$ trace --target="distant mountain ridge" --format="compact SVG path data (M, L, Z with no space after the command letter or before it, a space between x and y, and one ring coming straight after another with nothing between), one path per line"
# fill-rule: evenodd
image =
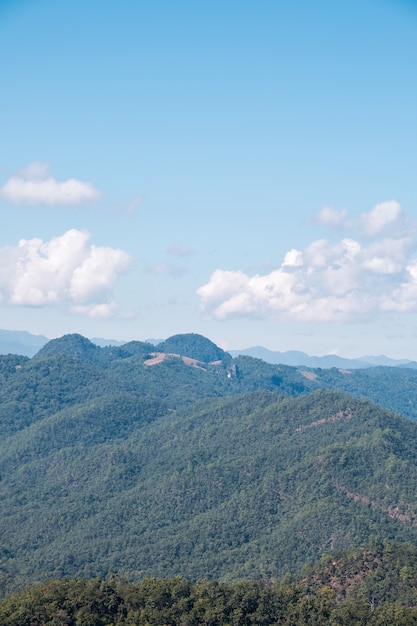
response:
M18 331L0 330L0 354L14 354L32 357L37 353L39 349L49 341L49 339L42 335L34 335L25 331Z
M358 369L379 366L386 366L417 367L417 362L404 359L392 359L383 355L375 356L367 356L354 359L345 358L334 354L320 356L310 356L301 351L287 351L283 352L270 350L261 346L256 346L250 348L239 350L230 350L229 352L233 357L244 355L259 358L271 364L282 364L292 366L304 366L314 368L333 368Z
M59 384L58 380L68 375L75 363L84 376L83 383L88 384L92 373L94 389L102 385L107 373L112 377L107 383L106 394L113 388L115 393L124 389L150 397L169 400L172 408L194 402L205 397L216 397L233 396L260 390L266 390L289 396L303 395L319 389L326 390L337 389L358 398L366 397L380 406L417 421L417 370L411 367L371 366L359 369L294 366L268 363L262 359L242 355L234 358L203 336L191 333L175 336L155 346L148 342L132 341L122 345L100 347L81 335L71 334L49 341L32 358L16 355L0 356L0 374L8 377L13 369L28 360L27 367L32 373L44 367L43 363L49 360L55 360L53 368L47 367L49 379L41 377L38 387L38 391L46 384ZM32 386L31 382L24 383L25 376L14 377L20 389L9 389L4 385L4 398L25 397ZM10 403L5 413L9 422L15 410L19 419L26 414L17 404L12 411ZM29 398L29 407L35 402L34 398ZM132 372L132 362L138 363ZM98 375L97 366L101 369L102 373ZM58 381L52 382L57 375ZM211 360L220 356L224 358Z
M383 355L373 356L366 356L355 359L346 358L336 355L310 356L301 351L273 351L261 346L256 346L239 350L229 350L228 353L233 357L244 355L262 359L267 363L294 366L302 366L314 368L330 368L334 367L348 369L358 369L379 366L384 366L417 368L417 362L406 359L392 359ZM34 335L25 331L18 331L0 330L0 354L14 354L33 357L50 339L42 335ZM155 350L170 352L180 351L177 346L181 346L182 337L187 336L191 338L201 336L193 333L175 335L164 340L150 339L139 342L153 345ZM94 337L89 340L97 346L102 347L114 346L119 347L124 346L128 342L117 340ZM206 344L209 355L213 356L212 361L223 358L225 352L211 341L211 348Z

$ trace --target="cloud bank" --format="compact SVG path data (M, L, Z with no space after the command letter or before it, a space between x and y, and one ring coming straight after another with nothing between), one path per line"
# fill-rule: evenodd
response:
M365 321L382 312L417 312L417 260L414 256L417 245L414 230L397 202L389 201L377 205L370 211L361 215L358 224L347 222L347 211L339 212L327 208L319 212L317 222L336 228L344 227L358 230L360 237L354 238L346 237L338 241L323 239L315 240L303 250L292 249L287 252L281 265L268 274L250 276L241 271L215 269L208 283L197 289L202 311L207 317L222 320L233 318L279 319L307 322L346 322Z
M29 206L44 205L57 205L74 206L99 199L100 193L92 184L72 178L62 182L58 182L51 176L48 164L34 162L25 169L8 179L0 191L0 197L11 204L20 205L24 204Z
M118 311L112 295L114 285L118 278L128 270L130 263L130 256L123 250L107 247L97 247L89 243L90 235L84 231L72 229L62 235L45 242L38 238L28 240L22 239L17 246L0 248L0 303L21 306L56 306L66 308L72 312L95 318L112 318Z

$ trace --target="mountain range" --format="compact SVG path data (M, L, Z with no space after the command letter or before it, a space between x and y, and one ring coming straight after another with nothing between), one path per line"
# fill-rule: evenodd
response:
M107 576L110 571L135 581L147 576L185 576L195 581L201 578L270 580L300 572L306 562L318 563L323 555L363 546L377 536L390 541L417 542L417 370L409 368L375 367L353 370L296 367L270 364L249 356L234 357L199 334L176 335L156 345L135 340L119 346L100 346L75 333L48 342L32 357L8 354L0 357L0 588L3 594L31 583L62 576Z
M282 364L294 366L304 366L316 368L330 368L334 367L352 369L360 369L379 365L388 366L401 366L411 368L417 367L417 362L406 359L393 359L383 355L375 356L365 356L354 359L345 358L334 354L319 356L311 356L301 351L292 350L283 352L270 350L261 346L257 346L239 350L228 350L233 357L241 355L251 356L272 364ZM0 354L16 354L33 357L50 339L42 335L34 335L24 331L0 330ZM122 346L125 342L113 339L107 339L94 337L90 340L101 348L111 345L116 346ZM153 345L163 343L162 339L149 338L144 341Z
M247 355L255 358L259 358L271 364L283 364L293 366L304 366L314 368L334 368L359 369L376 366L396 366L412 368L417 367L417 362L404 359L393 359L383 355L375 356L366 356L355 359L344 358L335 354L331 354L322 356L310 356L301 351L288 351L282 352L270 350L261 346L257 346L241 350L231 350L229 351L232 356Z

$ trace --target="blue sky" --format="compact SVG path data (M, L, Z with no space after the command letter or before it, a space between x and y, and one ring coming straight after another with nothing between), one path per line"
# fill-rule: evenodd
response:
M0 0L0 72L2 88L0 126L0 327L56 337L69 332L121 340L159 338L182 332L199 332L228 349L262 345L274 350L300 349L310 354L337 353L346 356L377 354L417 359L417 85L417 3L398 0L207 1L75 0Z

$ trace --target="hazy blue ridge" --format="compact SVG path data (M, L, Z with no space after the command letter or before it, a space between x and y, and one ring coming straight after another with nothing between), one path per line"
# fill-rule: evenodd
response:
M294 366L303 366L315 368L333 368L358 369L382 365L389 366L393 366L416 367L415 361L391 359L383 355L377 356L360 357L356 359L349 359L336 355L310 356L301 351L288 351L282 352L270 350L261 346L258 346L240 350L229 350L230 354L235 357L241 355L251 356L255 358L260 358L269 363L276 364L284 364Z
M24 331L16 331L0 330L0 354L17 354L32 357L50 340L42 335L34 335Z

